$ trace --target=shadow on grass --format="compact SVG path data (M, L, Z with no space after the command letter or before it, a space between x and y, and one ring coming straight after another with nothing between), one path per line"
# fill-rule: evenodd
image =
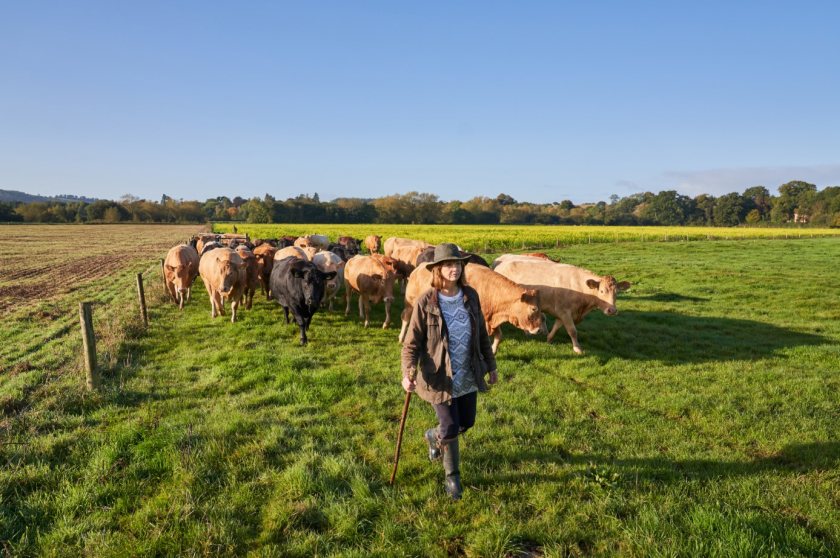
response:
M603 363L613 358L633 360L655 360L672 364L761 359L779 356L779 351L797 347L830 344L831 340L822 336L792 330L757 321L720 317L692 316L669 312L622 311L616 317L607 317L594 312L578 326L580 342L587 355L596 357ZM546 343L544 336L527 336L507 326L504 332L506 338L526 340L530 343ZM571 347L571 342L562 327L551 344Z
M668 292L655 293L655 294L640 296L632 296L633 300L641 300L657 302L706 302L710 300L709 298L684 295L678 293Z
M756 458L751 461L721 461L702 459L677 460L656 457L642 458L616 458L601 454L581 454L534 451L526 451L510 456L510 462L519 463L533 462L539 464L588 465L641 479L662 482L677 482L689 479L705 480L732 477L755 475L767 472L801 474L813 471L832 471L840 467L840 441L788 445L775 454ZM487 477L481 482L490 483L516 481L516 474L500 477ZM576 473L570 472L566 474L554 475L549 480L565 480ZM520 475L522 479L534 477L533 473Z

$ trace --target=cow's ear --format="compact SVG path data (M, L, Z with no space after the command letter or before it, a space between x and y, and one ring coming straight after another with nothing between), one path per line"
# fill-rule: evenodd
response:
M594 290L596 290L599 288L600 282L593 279L589 279L586 281L586 285L590 288Z
M520 298L522 302L529 302L529 300L534 300L538 297L538 292L533 289L526 289L522 294Z
M631 288L631 283L627 281L623 281L618 283L616 287L618 292L623 292Z

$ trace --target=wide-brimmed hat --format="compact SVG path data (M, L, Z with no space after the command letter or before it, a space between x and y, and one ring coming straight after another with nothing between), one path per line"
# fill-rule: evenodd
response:
M442 243L435 247L433 260L425 265L430 268L448 261L458 261L465 263L469 260L470 256L461 256L460 251L456 245L451 243Z

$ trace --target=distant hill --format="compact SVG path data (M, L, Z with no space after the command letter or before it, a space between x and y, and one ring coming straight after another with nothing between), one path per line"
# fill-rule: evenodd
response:
M82 196L68 195L46 196L33 195L18 191L6 190L0 189L0 202L21 202L25 203L38 202L82 202L91 203L98 200L95 198L89 198Z

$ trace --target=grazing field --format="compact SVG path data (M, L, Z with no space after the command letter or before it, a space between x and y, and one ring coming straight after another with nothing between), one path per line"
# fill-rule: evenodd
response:
M113 360L120 341L120 330L127 324L126 315L136 316L135 274L147 270L155 272L150 275L156 288L161 278L155 264L167 248L199 231L197 226L67 225L16 225L0 227L0 304L0 334L4 338L0 350L0 408L4 418L0 431L7 436L10 428L9 418L33 402L30 397L34 390L43 388L45 382L77 367L79 363L79 327L78 302L94 301L103 363Z
M147 333L126 339L101 394L85 395L78 379L58 378L49 396L32 400L26 414L5 418L0 475L0 542L11 555L498 556L756 556L837 556L840 552L840 293L835 286L840 265L840 238L652 243L638 242L575 244L548 254L634 284L618 299L618 316L591 315L578 327L585 355L576 357L564 333L551 345L507 327L499 353L500 384L479 398L478 422L462 444L463 501L454 504L443 497L441 466L427 461L422 432L434 422L431 407L415 398L411 406L396 487L387 484L403 396L399 383L397 330L363 329L356 314L320 313L314 317L308 347L298 346L296 326L283 324L279 308L259 297L237 323L211 318L209 302L199 283L183 313L158 297ZM471 231L457 227L445 238L459 241ZM142 256L153 262L166 250L159 248ZM383 318L383 308L375 307L374 321Z
M355 225L324 225L278 224L262 225L237 223L237 232L248 233L255 238L271 238L285 235L324 234L335 240L339 236L345 235L363 239L366 235L377 234L385 238L395 236L425 240L430 243L455 242L466 250L482 252L494 252L535 248L560 248L567 245L589 243L681 241L757 239L785 239L831 237L840 237L840 229L757 228L683 227L654 227L556 226L480 225L386 225L371 224ZM234 225L230 223L215 223L213 229L217 232L232 232Z

